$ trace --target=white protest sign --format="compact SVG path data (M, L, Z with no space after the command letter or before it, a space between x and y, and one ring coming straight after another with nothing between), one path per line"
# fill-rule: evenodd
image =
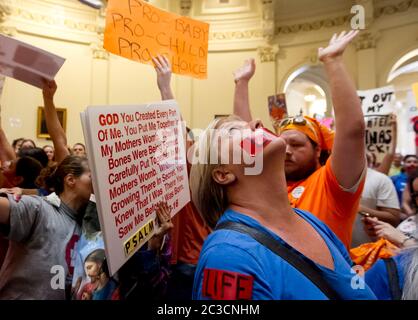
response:
M388 86L384 87L362 91L357 91L359 97L361 101L362 108L364 116L375 115L388 115L394 111L395 101L395 95L393 86Z
M19 80L42 89L43 85L42 79L53 80L65 61L65 59L53 54L15 39L1 35L0 36L0 74Z
M89 107L81 115L83 130L89 157L89 163L92 174L94 191L97 203L99 218L104 236L105 246L109 269L112 276L155 232L157 227L156 222L155 205L161 201L166 201L172 208L172 216L190 201L185 149L183 137L183 129L178 106L174 100L135 106L111 106Z

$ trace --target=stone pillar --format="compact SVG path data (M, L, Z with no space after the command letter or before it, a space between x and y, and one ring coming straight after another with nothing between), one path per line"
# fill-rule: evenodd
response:
M109 64L109 54L103 47L104 33L105 17L105 13L103 8L99 14L97 21L97 39L94 43L93 41L90 46L92 50L91 79L91 92L90 103L93 105L107 105L109 102L109 94L108 96L109 88L108 74Z
M272 43L273 40L275 35L275 14L273 0L261 0L262 6L262 24L263 36L267 42L268 43Z
M181 15L186 16L190 15L191 5L192 7L192 1L190 0L180 0L180 9Z
M374 88L377 86L376 57L376 42L378 38L378 34L373 34L370 32L366 32L359 35L357 40L355 42L357 53L357 72L358 76L357 87L360 90L365 90Z
M16 35L17 30L13 27L7 26L7 20L9 16L10 16L12 11L11 4L9 1L4 0L0 0L0 34L2 34L8 36L12 36Z
M260 74L259 78L262 82L261 89L262 87L262 94L265 98L264 104L262 103L258 106L253 106L253 108L265 108L260 114L265 114L267 110L267 96L273 95L277 93L277 77L276 58L279 51L279 45L274 45L272 46L267 46L259 47L258 51L260 62L257 66L257 74ZM271 127L271 123L268 123L269 127ZM264 124L267 125L267 123Z

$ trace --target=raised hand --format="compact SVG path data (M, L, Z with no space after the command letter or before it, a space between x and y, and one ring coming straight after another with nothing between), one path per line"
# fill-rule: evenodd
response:
M162 246L164 239L164 235L175 226L173 224L171 221L171 207L168 206L166 202L161 202L156 205L156 212L159 223L159 227L154 235L148 242L148 249L153 250L158 250Z
M359 32L358 30L352 30L346 34L345 30L338 35L334 34L329 43L327 47L323 48L321 46L318 50L318 59L323 62L326 62L333 59L341 57L344 51L350 42L356 37Z
M167 100L164 97L171 93L171 89L170 85L172 72L170 63L167 57L161 55L157 55L159 56L153 58L154 65L157 75L157 81L158 87L162 95L163 96L163 100ZM174 97L169 97L170 99Z
M242 80L247 81L251 79L255 72L256 67L255 60L252 58L245 61L243 66L242 66L235 71L233 73L235 82L242 81Z
M397 126L397 117L396 113L391 113L389 116L389 124L392 126Z
M44 82L43 91L43 96L45 100L53 100L53 98L56 92L57 88L57 86L55 80L50 81L45 79L42 81Z
M171 207L168 206L166 202L160 202L157 206L156 213L159 221L160 227L156 233L156 234L160 236L166 234L169 230L173 228L173 224L171 221Z

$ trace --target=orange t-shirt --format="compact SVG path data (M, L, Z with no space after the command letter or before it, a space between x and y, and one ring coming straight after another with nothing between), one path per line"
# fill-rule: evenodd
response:
M181 211L176 214L172 221L174 225L171 233L172 245L172 257L170 263L175 264L178 262L187 263L196 265L203 245L204 241L211 231L198 212L192 202L189 202Z
M355 192L346 191L340 186L332 170L329 158L325 165L320 168L307 178L307 179L293 183L288 183L287 191L291 206L297 208L308 211L325 223L339 238L348 249L350 247L352 234L353 225L358 208L360 199L364 185L365 175L363 174L362 179Z

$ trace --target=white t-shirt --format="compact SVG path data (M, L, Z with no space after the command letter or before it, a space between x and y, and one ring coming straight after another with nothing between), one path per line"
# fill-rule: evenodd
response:
M368 168L364 188L361 199L360 204L372 209L377 209L377 207L381 207L399 209L399 204L395 187L389 177L375 170ZM377 239L371 239L364 230L364 226L361 215L357 214L354 225L351 246L356 247L362 244L375 241Z

